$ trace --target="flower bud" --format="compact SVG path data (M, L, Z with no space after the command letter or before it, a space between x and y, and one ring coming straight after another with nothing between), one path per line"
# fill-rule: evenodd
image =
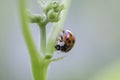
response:
M51 1L53 2L46 3L46 5L43 9L47 18L49 22L58 22L60 18L60 14L64 7L64 5L61 5L60 2L59 2Z
M57 13L52 10L50 10L47 15L48 21L51 22L57 22L59 19L59 13Z

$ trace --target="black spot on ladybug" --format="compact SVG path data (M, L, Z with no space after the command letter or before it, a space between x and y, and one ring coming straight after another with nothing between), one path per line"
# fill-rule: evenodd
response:
M74 43L75 43L74 39L73 42Z
M71 42L71 40L68 40L69 45Z
M67 42L69 39L70 38L66 38Z

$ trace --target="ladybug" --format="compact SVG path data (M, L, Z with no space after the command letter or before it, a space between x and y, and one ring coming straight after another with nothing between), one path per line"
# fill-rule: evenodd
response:
M75 43L75 38L71 31L69 30L63 30L58 38L57 43L55 46L55 49L58 51L65 52L69 52L73 47Z

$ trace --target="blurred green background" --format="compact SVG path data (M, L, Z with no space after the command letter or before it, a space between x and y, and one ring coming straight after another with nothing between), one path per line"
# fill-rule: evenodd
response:
M73 49L69 52L67 57L63 60L51 64L49 68L49 72L48 74L49 80L120 80L120 4L120 0L72 0L72 3L66 20L64 29L68 29L72 31L76 38L76 43ZM19 0L0 0L0 80L33 80L31 69L30 61L26 45L22 34L19 10ZM36 13L41 14L42 13L37 2L37 0L28 0L29 2L29 9L34 13ZM39 42L40 38L39 34L39 30L36 24L32 24L31 27L36 44L39 48ZM47 27L47 32L49 32L51 24L50 23ZM56 52L54 57L58 56Z

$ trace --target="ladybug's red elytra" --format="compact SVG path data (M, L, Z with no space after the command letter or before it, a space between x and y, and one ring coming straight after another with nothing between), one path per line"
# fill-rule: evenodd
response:
M61 34L60 35L59 39L57 40L57 44L55 45L55 49L58 51L65 52L69 52L73 47L75 43L75 38L71 31L69 30L63 30Z

